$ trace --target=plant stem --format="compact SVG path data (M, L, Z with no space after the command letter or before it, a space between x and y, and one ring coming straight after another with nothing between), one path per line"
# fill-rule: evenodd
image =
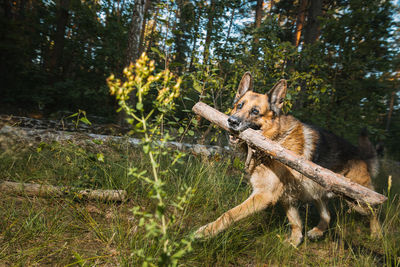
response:
M151 162L153 175L155 183L156 181L157 183L159 179L156 167L157 164L154 158L153 152L149 150L149 157ZM147 125L146 123L149 117L145 118L143 112L141 112L142 114L142 122L143 128L145 135L145 141L147 142L151 141L147 132ZM162 224L161 229L163 233L164 237L166 234L166 224L165 217L162 213L161 216L161 220ZM160 192L158 187L156 191L156 196L158 200L160 206L164 205ZM139 104L141 99L139 96Z

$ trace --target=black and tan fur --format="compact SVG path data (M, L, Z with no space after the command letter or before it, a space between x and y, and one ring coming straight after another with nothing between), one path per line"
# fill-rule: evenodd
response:
M252 78L250 73L246 73L241 80L234 102L234 107L228 120L231 129L238 132L251 128L259 130L264 136L276 142L300 156L342 175L366 187L373 189L371 182L371 174L375 174L377 167L376 154L366 135L362 135L359 142L361 147L357 148L346 141L329 132L301 122L292 116L282 114L283 101L286 95L287 85L285 80L281 80L266 94L260 94L252 91ZM292 169L268 157L260 152L255 151L247 165L253 191L249 198L239 205L226 212L213 222L203 226L197 230L196 235L206 237L215 235L228 227L232 223L263 209L280 201L285 208L292 230L289 242L297 247L303 239L302 222L296 205L298 201L313 201L318 209L320 216L320 221L317 226L307 232L308 238L315 239L321 237L329 225L330 215L326 205L326 199L332 195L316 183ZM375 236L379 235L380 229L379 223L374 213L364 207L354 206L358 211L371 216L371 234Z

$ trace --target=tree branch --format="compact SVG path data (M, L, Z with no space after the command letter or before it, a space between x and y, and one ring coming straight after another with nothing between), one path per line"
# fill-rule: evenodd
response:
M60 197L68 195L74 195L80 198L95 200L110 201L122 201L127 199L127 192L124 190L117 190L87 189L81 190L73 188L67 187L61 187L49 185L36 184L30 183L23 183L4 181L0 183L0 191L4 193L12 193L22 195L32 196L47 197Z

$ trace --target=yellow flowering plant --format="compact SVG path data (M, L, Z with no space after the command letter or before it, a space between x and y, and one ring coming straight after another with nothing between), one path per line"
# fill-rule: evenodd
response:
M183 186L181 194L172 200L167 200L164 188L165 182L161 179L169 171L160 167L160 156L168 154L172 156L168 168L176 165L184 154L179 151L168 149L167 142L173 139L166 131L159 131L166 114L174 110L175 100L179 95L179 89L182 81L180 77L176 77L167 69L155 74L155 64L144 52L136 62L123 70L123 80L111 75L107 80L110 91L116 98L120 107L118 111L126 111L128 123L134 126L134 131L143 133L142 146L144 152L148 157L151 164L151 174L136 168L131 168L128 173L132 177L143 181L151 186L150 198L156 199L156 206L154 211L144 211L138 206L132 209L134 215L140 218L139 226L146 230L145 237L151 239L151 250L159 250L158 256L151 256L144 247L134 251L134 257L142 259L142 266L176 266L179 259L191 250L191 243L194 238L192 233L181 239L176 238L171 230L176 220L176 214L184 209L194 192L191 187ZM132 96L137 104L132 108ZM167 214L167 210L174 210L173 214ZM151 107L145 105L150 99ZM154 99L154 92L158 93Z

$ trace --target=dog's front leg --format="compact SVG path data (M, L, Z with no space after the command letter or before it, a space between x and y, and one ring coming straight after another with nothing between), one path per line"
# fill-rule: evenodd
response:
M307 232L307 235L309 239L315 240L323 236L324 232L328 229L330 220L331 219L329 211L324 200L320 199L316 199L315 203L318 209L320 217L320 220L317 226Z
M241 204L237 206L226 212L222 215L215 221L201 227L195 233L196 237L209 237L214 236L225 229L234 222L244 218L267 207L267 206L275 201L276 203L276 198L269 192L254 192L250 197Z
M226 212L215 221L201 227L195 233L197 237L209 237L214 236L225 229L233 223L254 213L264 209L268 206L276 203L283 193L283 185L275 172L270 168L262 164L256 166L252 172L250 180L253 188L253 192L248 199L247 199L241 204ZM278 171L279 164L277 168Z
M289 203L285 203L284 205L286 212L287 217L292 228L290 237L286 240L288 242L294 246L295 247L296 247L301 243L303 239L302 228L302 221L300 217L298 209L293 205Z

